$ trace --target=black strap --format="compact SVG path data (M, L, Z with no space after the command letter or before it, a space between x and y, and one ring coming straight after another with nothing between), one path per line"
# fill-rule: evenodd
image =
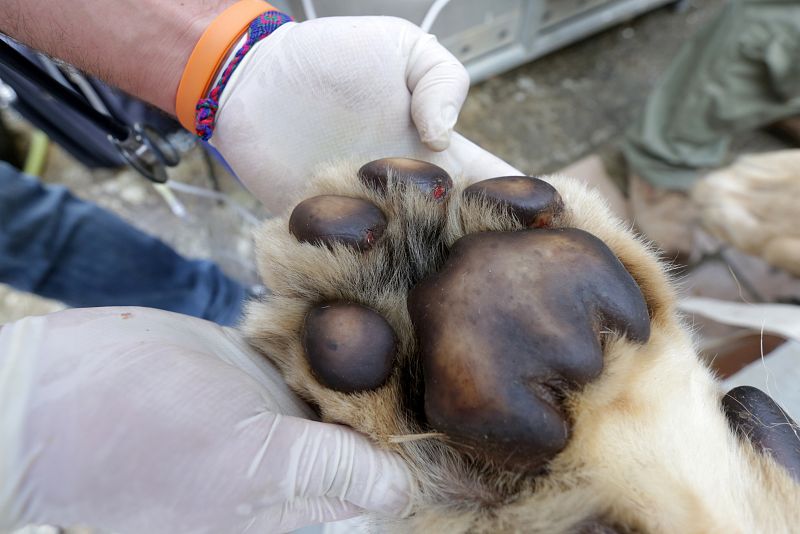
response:
M164 183L168 179L166 168L177 165L180 160L180 154L170 142L157 130L145 124L137 122L129 125L123 120L113 115L113 111L105 113L96 109L84 98L70 87L61 84L35 62L21 53L0 37L0 71L10 72L19 80L34 86L45 95L50 97L66 110L81 118L85 125L90 125L97 129L97 133L104 134L126 162L146 178L157 183Z
M52 78L36 65L0 38L0 63L4 64L43 89L53 97L82 115L90 121L113 137L119 140L124 140L131 134L128 126L114 118L99 112L81 97Z

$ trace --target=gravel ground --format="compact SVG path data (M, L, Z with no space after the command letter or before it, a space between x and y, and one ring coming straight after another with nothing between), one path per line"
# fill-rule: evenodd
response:
M682 44L706 24L725 3L721 0L699 0L680 12L669 6L649 13L473 87L463 109L458 127L462 133L521 170L531 174L553 172L596 150L616 143L642 107L650 90L667 67ZM735 151L746 151L776 146L773 138L760 134L749 134L736 141Z

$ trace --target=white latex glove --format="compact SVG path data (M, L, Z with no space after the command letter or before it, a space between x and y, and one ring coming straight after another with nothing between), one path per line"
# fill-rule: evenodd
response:
M186 533L281 532L309 524L351 517L367 509L394 515L404 514L409 501L410 477L399 459L372 446L365 438L348 428L306 420L310 410L289 391L274 368L245 345L235 332L198 319L146 308L97 308L62 312L6 325L0 331L0 532L29 522L68 526L81 524L119 533Z
M470 85L464 66L431 36L404 19L388 17L331 17L284 25L254 46L246 55L222 93L212 141L248 188L271 210L284 210L315 166L336 159L353 157L365 162L384 157L406 156L434 162L452 174L474 179L520 174L514 168L452 131Z

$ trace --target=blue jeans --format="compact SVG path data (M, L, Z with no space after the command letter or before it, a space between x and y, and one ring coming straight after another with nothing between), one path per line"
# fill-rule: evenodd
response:
M213 262L183 258L163 242L139 231L112 213L75 197L63 187L44 184L0 161L0 281L17 289L60 301L74 307L125 305L152 307L204 318L227 326L238 321L247 294L245 288L227 276Z

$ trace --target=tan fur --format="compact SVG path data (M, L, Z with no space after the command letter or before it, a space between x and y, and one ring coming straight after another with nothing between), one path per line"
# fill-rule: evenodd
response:
M391 274L409 268L431 273L442 262L429 243L439 241L449 245L467 232L519 229L518 222L482 201L462 201L459 186L451 192L442 234L430 241L424 231L437 225L442 208L413 194L377 195L358 181L354 162L328 165L315 176L303 198L318 194L340 194L369 199L382 209L390 222L382 240L391 240L395 251L391 258L379 245L366 254L339 247L334 250L298 242L288 233L287 215L267 222L257 236L259 268L272 296L250 307L244 330L251 343L275 362L295 391L319 408L323 420L347 424L372 437L377 444L400 454L408 463L418 483L411 517L393 522L378 520L383 528L427 532L570 532L585 522L599 519L624 529L646 532L791 532L800 524L800 489L783 469L732 434L720 409L721 390L709 371L698 361L685 328L679 323L671 284L652 250L610 214L601 198L577 182L557 176L547 178L562 195L567 210L554 224L581 228L598 236L615 252L642 289L651 314L651 340L645 345L634 344L611 333L605 334L605 369L601 377L568 400L574 424L569 446L550 463L548 474L532 478L466 458L448 446L443 438L418 425L406 407L422 388L413 332L406 308L407 288L392 282ZM395 369L387 384L372 392L344 394L326 389L313 377L300 344L305 312L318 302L340 299L363 303L380 312L395 329L400 343Z
M797 200L800 193L800 149L794 149L742 156L730 166L710 173L695 184L692 191L692 202L700 214L704 227L720 239L749 254L759 255L770 264L788 271L796 276L800 276L800 211L797 206Z

